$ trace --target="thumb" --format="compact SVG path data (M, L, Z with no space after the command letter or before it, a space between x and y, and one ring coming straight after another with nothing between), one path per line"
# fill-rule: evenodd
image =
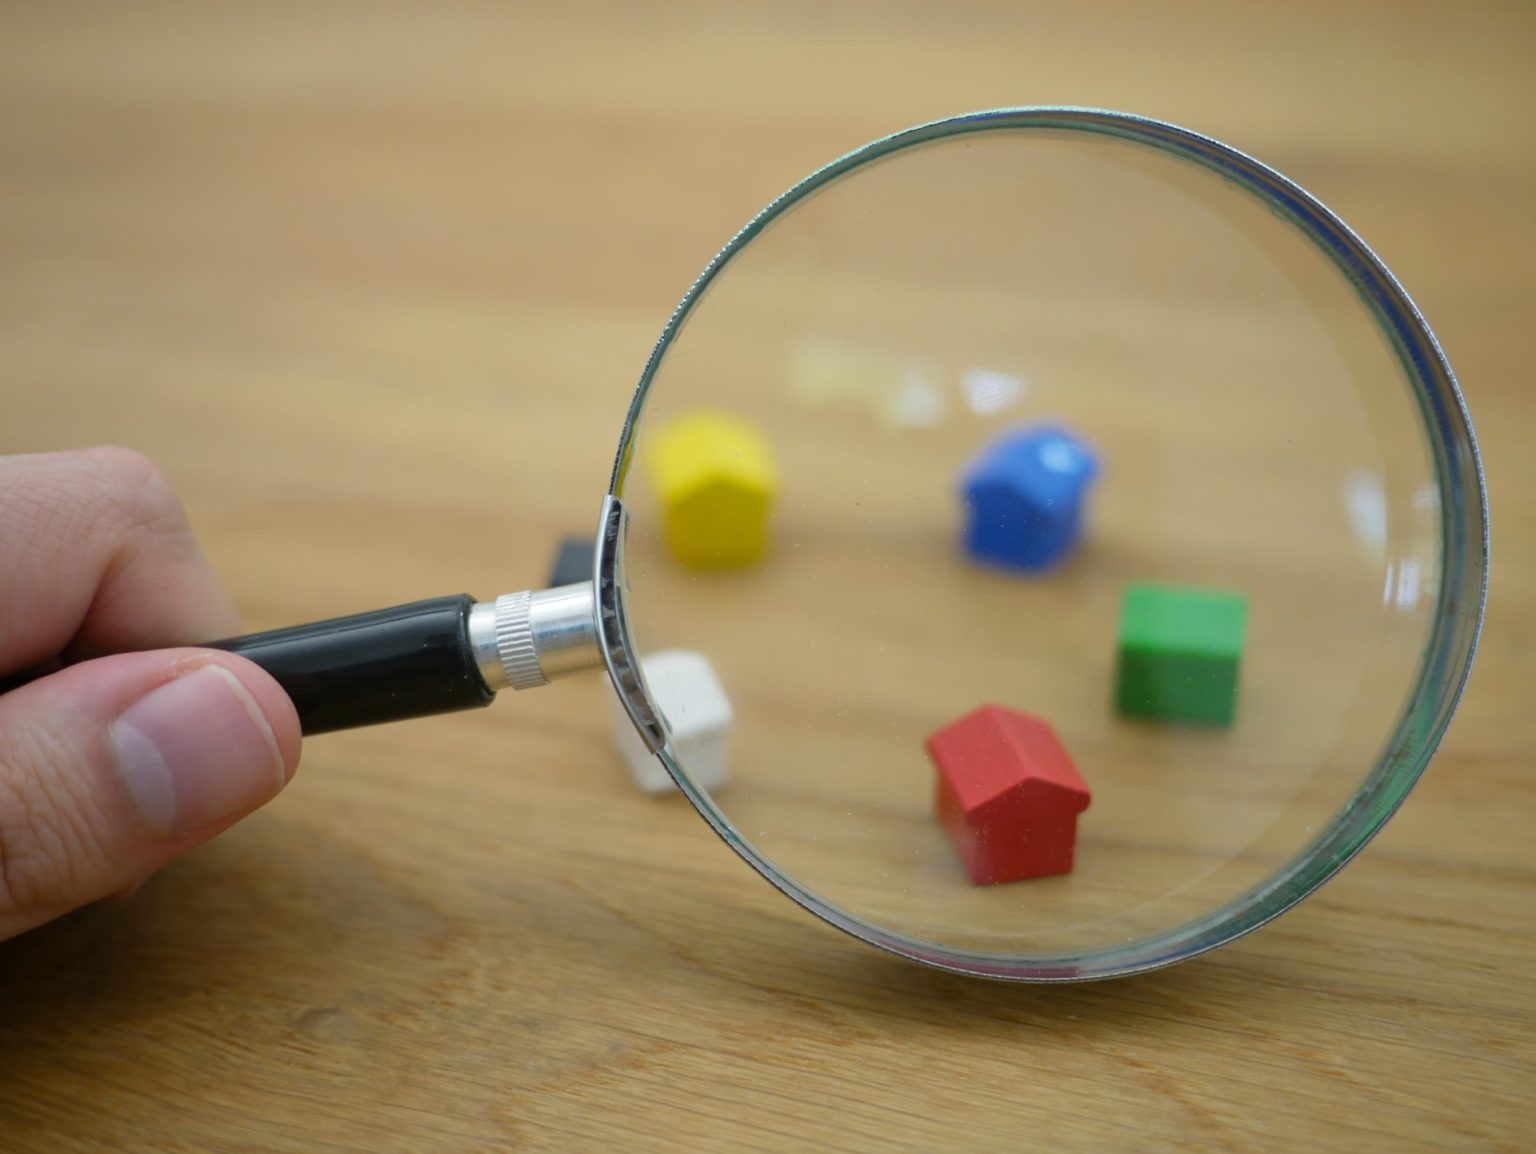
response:
M0 696L0 940L80 906L133 887L148 875L274 797L296 769L300 743L299 723L293 705L270 675L245 659L217 651L182 649L111 656L73 666Z

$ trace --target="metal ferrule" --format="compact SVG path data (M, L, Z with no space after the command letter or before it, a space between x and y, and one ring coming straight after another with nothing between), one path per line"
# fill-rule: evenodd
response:
M472 606L468 622L469 639L478 670L490 690L532 688L573 673L606 666L618 698L650 751L659 752L667 741L665 727L652 704L625 613L624 543L628 515L618 497L606 497L595 548L594 580L548 590L510 594Z
M596 603L591 581L554 589L510 594L472 606L467 629L478 670L489 688L522 690L546 684L557 678L605 664L598 638Z

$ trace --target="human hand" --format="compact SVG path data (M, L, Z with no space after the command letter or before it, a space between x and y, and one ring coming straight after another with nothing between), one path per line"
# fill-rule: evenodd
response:
M0 939L10 937L87 903L135 889L146 877L271 799L290 779L299 761L300 727L293 704L269 675L243 657L186 646L238 632L233 605L199 551L174 492L153 464L126 449L96 450L0 458L0 680L42 669L47 674L0 695Z

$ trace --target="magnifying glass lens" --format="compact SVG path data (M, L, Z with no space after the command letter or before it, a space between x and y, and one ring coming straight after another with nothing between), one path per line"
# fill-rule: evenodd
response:
M1460 688L1476 627L1455 615L1480 589L1480 512L1470 436L1432 338L1386 274L1331 216L1267 170L1197 137L1127 118L1022 113L912 133L845 159L785 196L716 259L669 328L641 386L613 489L628 511L626 615L643 667L676 653L701 657L729 711L687 670L647 677L671 737L664 758L700 810L759 870L822 916L878 944L940 965L1013 977L1092 977L1158 965L1236 936L1317 886L1384 821L1426 760Z

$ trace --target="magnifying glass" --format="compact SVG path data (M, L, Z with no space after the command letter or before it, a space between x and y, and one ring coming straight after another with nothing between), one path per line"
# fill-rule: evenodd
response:
M1425 767L1448 724L1470 667L1483 612L1487 551L1486 499L1472 430L1454 378L1425 320L1380 261L1338 218L1285 177L1227 146L1165 123L1103 111L1037 107L944 119L876 141L808 176L752 219L702 272L662 332L629 409L598 527L591 581L484 601L449 598L221 643L266 667L293 697L308 733L488 704L494 695L604 666L637 740L719 835L774 886L833 926L899 955L962 973L1026 980L1076 980L1126 974L1178 961L1241 936L1317 889L1383 825ZM707 711L730 717L729 772L695 739ZM680 653L704 679L676 675Z

